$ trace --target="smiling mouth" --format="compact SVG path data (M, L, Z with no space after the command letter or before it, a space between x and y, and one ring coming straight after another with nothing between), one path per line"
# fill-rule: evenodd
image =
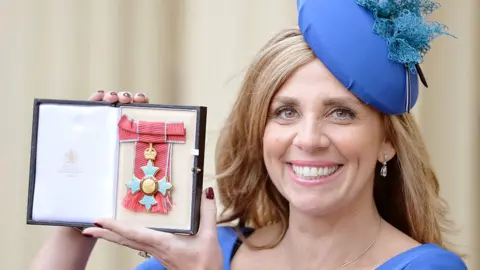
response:
M295 175L300 178L307 180L312 179L318 179L325 178L334 174L344 165L323 166L319 167L305 166L301 166L290 164L289 164L292 168Z

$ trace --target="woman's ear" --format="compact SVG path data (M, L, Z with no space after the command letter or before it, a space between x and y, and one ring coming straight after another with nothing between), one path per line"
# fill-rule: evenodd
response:
M386 162L390 161L395 155L396 153L396 151L390 141L385 140L382 144L377 158L380 163L387 161Z

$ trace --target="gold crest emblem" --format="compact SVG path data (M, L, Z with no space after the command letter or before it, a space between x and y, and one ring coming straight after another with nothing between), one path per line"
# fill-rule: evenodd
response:
M154 161L156 157L157 153L155 149L155 147L154 149L152 143L149 143L149 148L147 148L144 152L145 159Z

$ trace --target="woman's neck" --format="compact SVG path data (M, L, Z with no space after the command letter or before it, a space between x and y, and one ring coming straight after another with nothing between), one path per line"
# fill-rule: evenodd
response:
M335 213L326 217L314 217L290 207L289 227L280 247L284 252L291 269L299 267L299 268L318 269L333 269L362 254L365 250L377 238L380 228L381 220L374 203L372 199L361 202L356 202L356 207L346 207L342 210L335 211Z

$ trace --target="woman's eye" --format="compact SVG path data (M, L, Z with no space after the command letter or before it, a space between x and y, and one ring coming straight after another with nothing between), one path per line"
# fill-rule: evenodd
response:
M331 114L333 117L339 120L353 120L355 117L355 113L352 111L348 109L342 108L337 108L332 111Z
M282 107L278 109L277 108L276 115L279 117L285 119L290 119L296 116L296 112L293 108L289 107Z

